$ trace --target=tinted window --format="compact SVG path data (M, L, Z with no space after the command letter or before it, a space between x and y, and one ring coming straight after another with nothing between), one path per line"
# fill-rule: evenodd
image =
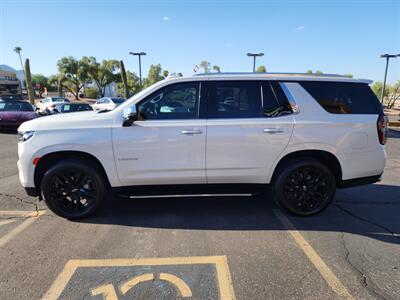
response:
M62 112L70 112L87 111L92 110L92 108L90 105L86 104L64 104L62 107Z
M382 114L383 110L379 101L368 85L363 83L353 83L331 82L316 82L311 81L300 83L307 92L328 112L336 114Z
M194 119L198 118L199 94L198 83L183 83L181 84L177 84L165 87L149 96L139 104L139 110L140 116L144 119Z
M290 104L279 83L275 81L268 82L263 82L263 108L264 116L269 117L278 117L284 115L290 114L293 112Z
M213 82L207 82L207 93L208 118L254 118L263 117L261 103L261 86L260 82L246 81L217 81Z
M0 111L23 111L30 112L34 111L34 110L31 104L26 102L0 102Z

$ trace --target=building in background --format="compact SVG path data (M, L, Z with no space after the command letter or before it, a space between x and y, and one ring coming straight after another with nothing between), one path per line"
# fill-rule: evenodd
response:
M20 81L17 77L16 72L10 71L6 71L0 70L0 96L5 95L22 95L22 90Z

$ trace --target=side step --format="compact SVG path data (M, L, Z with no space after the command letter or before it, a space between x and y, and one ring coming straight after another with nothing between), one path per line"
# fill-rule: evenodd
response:
M183 198L204 197L250 197L255 195L257 194L246 193L242 193L244 194L187 194L167 195L141 195L136 196L134 195L118 194L119 197L125 198L138 199L159 198Z
M196 197L248 197L263 193L267 190L268 185L262 184L201 184L199 185L174 185L140 186L118 187L113 188L113 192L117 195L124 198L140 199L153 198L173 198Z

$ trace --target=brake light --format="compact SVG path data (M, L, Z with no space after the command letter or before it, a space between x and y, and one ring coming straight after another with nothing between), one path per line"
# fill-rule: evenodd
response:
M384 145L386 143L387 135L388 121L387 116L383 115L379 115L377 123L377 126L378 136L380 144Z
M57 106L55 104L51 104L50 106L51 108L55 108Z

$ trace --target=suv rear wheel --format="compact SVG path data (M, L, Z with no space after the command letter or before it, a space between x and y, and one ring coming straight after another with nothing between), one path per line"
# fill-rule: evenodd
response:
M296 215L306 216L316 214L325 209L331 203L336 191L336 182L335 177L331 171L323 164L316 160L312 159L294 159L286 162L280 169L273 183L273 196L278 205L283 208Z
M46 203L49 209L59 216L69 219L77 219L84 218L94 213L103 201L106 194L106 188L105 181L96 167L79 160L68 159L60 162L49 169L45 174L42 180L41 185L42 196Z

